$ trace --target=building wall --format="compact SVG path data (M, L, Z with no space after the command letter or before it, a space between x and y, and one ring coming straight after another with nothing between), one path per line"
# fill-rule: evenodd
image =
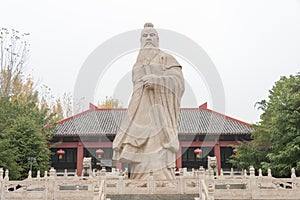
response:
M82 169L82 163L83 157L92 157L92 164L93 168L99 168L104 165L109 170L113 167L119 168L123 166L120 163L112 161L112 142L114 137L111 135L106 136L77 137L55 137L50 145L53 146L51 150L53 154L51 158L53 167L55 167L58 171L62 171L65 169L77 171L77 175L81 175ZM212 136L196 135L198 136L188 135L179 136L180 148L177 154L177 159L176 164L177 168L187 167L188 169L197 168L201 165L207 168L207 156L216 156L218 160L218 168L230 168L231 166L227 160L232 154L232 145L238 145L239 138L246 138L246 136L240 135ZM202 149L202 153L200 159L196 158L194 151L197 147ZM66 152L62 159L58 159L58 155L56 153L58 149L62 149ZM101 159L98 158L95 151L100 148L104 151Z

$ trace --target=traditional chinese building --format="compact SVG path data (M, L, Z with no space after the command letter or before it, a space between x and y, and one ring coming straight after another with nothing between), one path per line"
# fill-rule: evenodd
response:
M77 169L77 174L81 176L83 157L92 157L92 162L93 168L98 168L97 164L109 168L113 167L120 168L128 167L127 165L112 161L112 142L123 117L127 109L103 109L90 104L90 109L83 112L58 122L56 126L56 133L49 147L53 153L52 158L52 166L59 170L69 169L68 171ZM176 164L177 168L187 167L188 168L199 168L200 165L207 167L207 156L216 156L218 163L218 169L223 168L223 169L230 168L231 164L228 162L228 158L233 154L233 145L239 145L239 142L246 142L250 140L250 135L253 131L250 124L241 121L216 112L207 108L207 102L197 108L182 108L180 113L179 124L179 134L180 147L177 153L177 159ZM194 153L194 149L201 148L200 159ZM100 160L96 152L97 149L102 149L103 153ZM63 149L63 154L60 159L56 152Z

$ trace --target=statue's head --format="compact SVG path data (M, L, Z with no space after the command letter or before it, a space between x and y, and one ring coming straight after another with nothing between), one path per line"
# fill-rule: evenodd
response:
M145 23L144 28L141 33L141 48L158 48L159 46L159 39L157 31L152 27L154 27L152 23Z

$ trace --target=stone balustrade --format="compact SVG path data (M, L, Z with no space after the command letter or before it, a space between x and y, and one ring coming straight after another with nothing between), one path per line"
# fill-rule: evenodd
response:
M176 180L155 180L151 173L147 180L135 181L128 179L127 169L123 172L119 170L112 170L112 172L108 172L103 168L89 176L85 177L70 176L68 172L64 170L64 175L57 174L55 169L51 168L49 172L45 172L45 174L42 178L39 171L36 177L32 177L31 172L29 172L28 178L22 181L15 181L9 180L9 171L0 168L0 200L19 199L42 199L46 200L51 199L82 199L105 200L105 195L146 194L192 194L196 197L208 200L221 199L297 199L300 195L300 178L296 176L295 170L291 169L291 178L273 178L270 169L265 177L259 169L258 176L255 176L255 169L250 167L249 172L245 171L236 174L233 170L225 173L222 169L219 176L214 176L202 167L198 169L190 172L185 169L180 169L177 173Z
M0 168L0 200L8 200L12 199L16 200L20 199L24 200L28 199L37 200L51 200L68 199L72 200L76 199L85 200L105 200L104 189L104 180L103 180L96 176L89 178L91 177L63 176L57 176L55 168L50 168L49 175L46 171L44 177L41 177L39 170L37 173L37 177L33 178L29 170L28 176L25 180L19 181L13 181L9 180L8 176L8 172L9 171L5 172L5 176L3 179L3 170L4 169Z

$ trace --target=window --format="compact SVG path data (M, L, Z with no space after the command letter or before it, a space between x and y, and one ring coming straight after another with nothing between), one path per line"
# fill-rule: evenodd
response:
M196 136L194 135L183 135L185 136L180 136L179 139L181 141L196 141Z
M79 140L75 137L63 137L63 142L76 142Z
M233 135L221 135L219 139L221 141L235 141L235 136Z

